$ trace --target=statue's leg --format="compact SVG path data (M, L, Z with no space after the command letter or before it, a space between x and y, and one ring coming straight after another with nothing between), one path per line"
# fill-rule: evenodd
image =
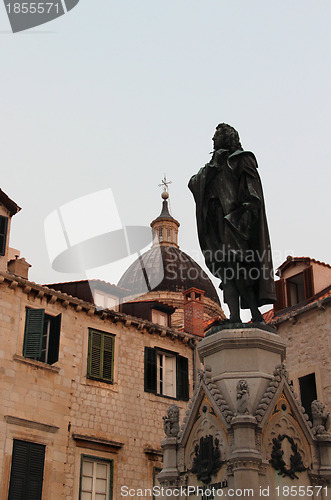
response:
M263 316L259 310L257 304L257 300L254 291L252 287L248 281L246 276L242 273L238 272L236 276L236 283L239 290L240 294L244 299L246 303L251 311L252 315L252 322L264 322Z
M231 281L223 282L224 300L227 304L229 308L230 312L230 316L229 321L235 323L241 322L240 314L239 299L239 293L236 284L234 280Z

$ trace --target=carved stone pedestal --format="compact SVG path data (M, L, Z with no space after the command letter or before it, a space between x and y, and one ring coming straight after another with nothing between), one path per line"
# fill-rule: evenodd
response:
M204 338L198 345L198 351L205 368L199 374L199 381L190 402L177 438L166 438L162 444L164 451L164 468L158 477L161 484L169 489L163 498L188 498L192 500L211 500L223 497L241 498L246 495L255 498L267 497L271 500L287 497L291 489L306 495L316 494L322 484L325 489L322 493L327 496L327 488L331 478L331 442L328 435L315 435L304 409L294 393L284 364L285 344L276 334L253 327L245 329L223 330Z

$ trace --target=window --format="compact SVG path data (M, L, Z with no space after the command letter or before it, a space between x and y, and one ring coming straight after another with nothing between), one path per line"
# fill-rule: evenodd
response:
M26 308L26 314L25 331L24 335L23 354L25 357L37 360L48 364L52 364L58 361L61 318L61 314L55 317L45 314L45 309L32 309Z
M163 396L175 398L181 400L187 401L189 397L188 368L188 359L177 354L155 348L145 347L145 391L157 394Z
M8 500L25 500L30 499L37 500L41 500L42 495L43 475L44 468L45 446L39 444L17 440L14 439L9 490Z
M5 255L6 245L7 234L8 222L8 218L3 216L0 216L0 254L1 256Z
M113 382L114 347L114 335L92 329L89 329L89 338L88 355L87 372L88 378L94 379L109 383Z
M82 456L81 469L80 493L79 500L111 500L112 498L113 462L95 458L97 457Z
M171 240L171 228L167 228L167 241L170 242Z
M275 312L282 309L293 306L311 298L314 296L314 287L312 266L306 268L303 272L299 273L288 278L282 278L275 282L277 300L274 306Z
M168 314L165 312L154 309L152 309L152 322L164 326L168 326Z
M161 227L163 226L159 227L158 231L159 233L159 242L162 242L163 240L163 227Z
M301 397L302 406L305 408L306 412L312 422L311 402L317 399L317 395L316 384L315 373L312 373L305 376L299 378L300 393Z
M99 291L95 291L94 294L94 301L96 306L105 309L109 308L110 309L114 309L118 308L118 302L119 304L118 298L109 294Z

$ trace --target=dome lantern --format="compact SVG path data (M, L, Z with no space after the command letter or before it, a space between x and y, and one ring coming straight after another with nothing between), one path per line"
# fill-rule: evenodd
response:
M179 248L178 241L178 230L180 223L175 219L171 215L169 211L168 201L169 197L168 186L171 182L166 180L166 175L159 186L164 188L161 197L163 200L162 205L162 209L160 215L154 220L150 224L152 229L153 239L153 246L157 245L166 246L171 246Z

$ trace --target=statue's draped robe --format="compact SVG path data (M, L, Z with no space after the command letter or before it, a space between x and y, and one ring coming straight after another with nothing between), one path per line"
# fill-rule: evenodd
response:
M230 262L243 269L249 277L246 283L253 287L258 306L275 302L276 298L273 271L272 257L261 182L257 170L257 162L253 153L244 151L237 151L228 157L228 151L220 150L215 153L211 162L207 164L195 175L190 179L189 188L194 196L196 204L196 213L199 242L204 255L207 266L215 276L222 278ZM242 300L241 307L245 309L246 305ZM214 159L217 154L218 162Z

